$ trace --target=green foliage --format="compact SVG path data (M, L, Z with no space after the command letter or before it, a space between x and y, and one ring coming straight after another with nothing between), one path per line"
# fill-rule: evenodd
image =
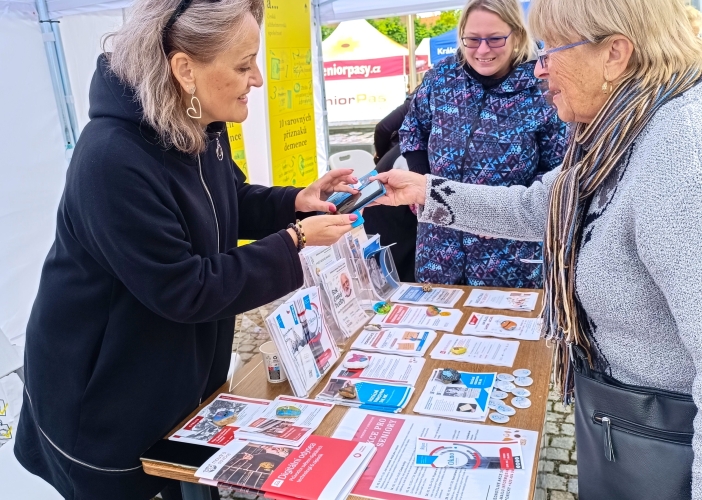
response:
M324 40L327 38L332 34L335 29L335 27L325 26L323 25L321 26L322 40Z
M428 38L440 35L457 27L461 12L460 10L445 11L441 13L438 20L432 25L428 26L423 23L420 19L415 18L415 43L418 45L423 38ZM383 19L372 19L367 21L382 33L402 45L407 45L407 28L405 18L395 17L391 17Z

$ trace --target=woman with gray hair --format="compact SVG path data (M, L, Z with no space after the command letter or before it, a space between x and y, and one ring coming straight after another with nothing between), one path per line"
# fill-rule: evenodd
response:
M696 411L702 404L702 258L702 196L702 42L691 33L682 0L534 0L531 5L530 27L546 44L540 54L535 76L546 79L560 118L576 125L563 165L530 186L493 187L464 184L395 170L379 176L389 192L379 203L392 205L416 203L423 206L418 220L484 235L545 242L545 290L544 333L556 346L556 378L568 404L574 392L580 500L702 499L702 415Z
M305 189L251 186L231 159L225 121L240 122L247 117L247 94L263 82L256 64L263 0L137 0L126 24L114 37L114 52L100 56L90 91L90 121L80 137L67 174L65 190L58 211L56 238L43 267L38 294L28 323L25 364L26 390L14 453L25 468L49 482L68 500L150 499L166 487L167 480L144 474L139 457L225 382L231 358L235 314L261 306L302 286L303 276L298 253L306 244L328 246L351 228L352 215L314 215L296 223L296 214L331 210L326 198L334 191L351 192L351 169L328 174ZM259 240L238 248L239 238Z

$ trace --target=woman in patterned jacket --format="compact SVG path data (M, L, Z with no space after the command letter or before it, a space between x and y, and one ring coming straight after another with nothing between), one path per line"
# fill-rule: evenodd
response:
M565 150L567 132L566 125L560 121L553 106L546 100L542 82L534 76L535 61L531 60L535 46L525 27L522 9L518 0L469 0L462 13L459 25L460 48L456 55L446 58L428 72L416 93L400 132L401 148L411 170L465 183L499 186L528 185L560 164ZM418 231L416 259L416 279L421 282L521 288L540 288L542 283L541 266L542 243L488 238L431 224L420 223Z

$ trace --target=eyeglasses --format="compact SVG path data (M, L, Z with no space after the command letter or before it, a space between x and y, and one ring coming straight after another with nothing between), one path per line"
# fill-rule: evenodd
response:
M582 45L590 43L591 42L587 40L578 42L558 47L546 50L544 48L543 42L539 42L539 47L537 53L538 58L540 65L541 63L542 68L547 69L548 63L549 58L551 54L561 51L569 49Z
M479 37L462 37L461 41L465 48L479 48L484 40L489 48L500 48L505 46L508 38L510 37L513 32L512 30L507 36L501 37L489 37L485 38Z

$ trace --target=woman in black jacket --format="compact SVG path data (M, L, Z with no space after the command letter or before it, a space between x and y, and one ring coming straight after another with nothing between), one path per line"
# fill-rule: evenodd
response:
M263 305L300 287L304 279L297 251L305 244L328 245L351 228L352 217L337 215L311 216L294 226L297 213L329 210L324 200L334 190L350 191L351 171L329 174L305 189L260 187L246 184L244 176L232 161L224 121L242 122L247 116L247 92L263 83L256 64L263 0L140 0L133 7L131 18L113 38L114 52L100 57L90 90L90 118L73 155L58 212L56 239L47 257L28 326L25 361L26 390L14 454L26 469L51 483L65 498L79 500L150 499L167 485L167 480L144 474L138 457L225 382L229 366L236 314ZM238 249L239 238L259 240Z

